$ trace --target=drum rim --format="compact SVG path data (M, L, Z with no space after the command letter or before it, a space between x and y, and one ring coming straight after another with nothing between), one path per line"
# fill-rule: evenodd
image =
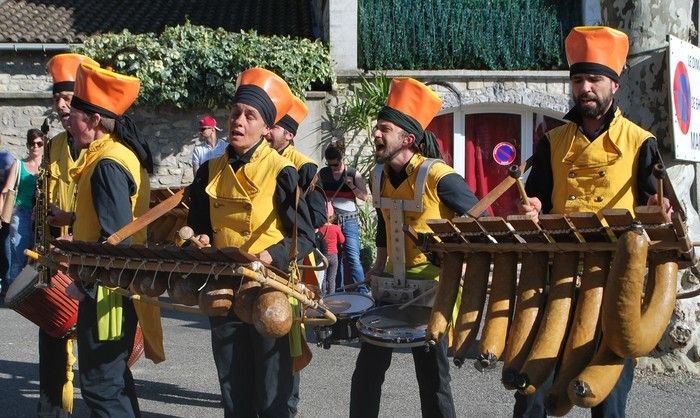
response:
M357 327L360 340L378 346L392 348L406 348L419 347L425 345L425 339L427 330L427 320L425 326L426 328L420 332L415 337L410 339L400 338L398 342L396 338L382 338L378 336L373 332L368 332L376 328L368 327L361 322L361 317L356 322L355 326ZM392 310L397 309L402 305L396 304L373 307L365 312L362 316L366 315L373 311L382 310ZM416 305L407 307L405 309L418 309L427 311L429 319L431 308ZM402 342L404 340L408 341Z
M342 299L343 297L352 296L350 297L358 296L365 299L369 300L372 304L367 308L362 310L358 310L341 312L334 312L332 309L328 308L337 318L350 318L348 319L358 318L359 319L363 314L376 307L375 302L373 298L365 294L357 292L339 292L327 296L323 298L324 301L329 298L333 298ZM319 315L319 317L323 315Z
M12 294L13 288L15 285L19 285L19 276L10 284L4 297L4 305L12 309L13 309L24 301L27 297L32 295L35 291L39 290L35 286L38 281L38 275L32 279L27 282L27 285L19 290L14 294Z

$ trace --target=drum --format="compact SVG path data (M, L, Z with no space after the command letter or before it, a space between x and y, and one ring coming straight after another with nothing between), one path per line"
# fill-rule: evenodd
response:
M375 308L368 311L357 320L357 326L360 340L375 345L392 348L401 347L416 347L424 345L427 326L431 311L430 307L411 305L402 310L398 310L401 305L388 305Z
M5 297L5 304L9 307L36 324L49 335L56 338L63 337L71 333L77 321L78 313L78 301L70 298L66 295L65 290L72 281L70 277L59 271L51 277L51 286L47 288L35 288L38 281L39 273L33 266L27 265L11 285Z
M374 299L364 294L347 292L345 293L337 293L323 298L323 302L332 313L336 315L337 321L332 326L316 327L315 331L317 339L317 344L325 348L329 348L331 343L335 343L352 341L358 338L356 322L365 312L374 306ZM311 309L305 314L312 317L321 316Z

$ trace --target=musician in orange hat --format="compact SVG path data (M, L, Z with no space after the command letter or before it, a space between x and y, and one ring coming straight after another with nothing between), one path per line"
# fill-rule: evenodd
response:
M229 119L228 147L222 156L205 162L199 169L190 188L191 202L188 223L198 235L200 242L218 247L235 247L252 254L284 271L289 271L289 259L295 227L298 234L297 247L300 260L312 250L313 234L305 201L300 198L297 209L294 201L300 178L293 164L273 149L265 139L271 130L290 109L293 96L287 85L278 75L261 68L252 68L240 73ZM298 398L294 394L294 371L292 347L289 336L274 338L261 335L252 324L242 322L232 310L226 317L210 317L213 356L216 364L226 417L288 417L296 414Z
M372 184L373 203L377 209L377 261L367 275L371 280L373 295L380 299L384 293L377 277L370 277L375 273L391 273L393 283L411 281L417 288L425 290L436 285L441 270L410 240L405 238L403 231L404 225L410 225L417 231L427 231L427 219L449 219L466 213L478 201L461 176L439 159L439 149L434 135L425 129L443 105L440 97L427 86L412 78L397 78L392 81L386 105L380 110L373 132L376 166ZM455 417L455 411L451 390L446 337L427 350L424 346L412 348L421 401L422 416ZM378 417L383 380L391 361L393 349L383 345L362 342L352 379L350 409L350 417ZM379 299L379 302L398 303Z
M149 147L132 121L125 113L138 96L140 81L135 78L83 63L78 67L69 120L71 134L78 148L84 150L84 154L70 171L77 188L73 227L73 239L90 242L103 242L112 234L148 210L150 197L149 176L154 167ZM66 289L69 295L79 300L77 332L80 380L82 396L94 416L140 416L132 373L126 363L132 350L138 320L152 319L152 311L139 309L139 318L133 302L101 285L78 280ZM162 346L157 346L160 327L159 321L155 324L142 322L147 357L162 361ZM145 231L139 231L123 243L145 243Z
M539 213L565 214L586 211L597 213L600 218L603 208L624 208L633 213L635 205L656 204L656 181L652 174L654 164L661 160L655 137L623 116L614 99L625 64L629 46L626 34L613 28L598 26L586 26L573 28L565 42L567 60L570 67L571 88L574 106L563 118L569 122L548 132L539 142L533 158L533 166L526 183L526 191L530 201L520 205L520 211L536 219ZM611 394L599 405L592 409L592 416L624 416L627 396L632 384L634 363L628 358L621 376ZM546 417L544 394L547 388L539 388L535 394L528 396L517 393L513 416ZM671 210L668 200L664 199L664 208Z
M79 158L80 151L75 145L69 130L70 105L74 93L75 79L78 67L82 63L98 65L95 61L84 55L72 53L54 55L47 63L47 69L53 79L53 107L58 116L64 131L55 136L47 143L49 160L48 167L48 202L57 208L67 212L73 212L75 184L68 172ZM66 375L66 365L68 361L68 352L72 352L72 338L54 338L39 329L39 358L40 382L39 415L60 415L69 413L72 409L72 402L64 402L63 400L72 399L72 381L68 381ZM51 229L51 235L56 238L70 234L69 219L60 220L49 216L46 221L60 229Z
M299 126L308 114L308 108L302 100L294 95L291 109L270 130L267 139L271 147L293 163L299 174L300 179L299 186L307 202L309 208L312 224L315 229L324 224L327 216L325 202L322 192L315 182L318 165L314 160L300 152L294 145L294 141Z

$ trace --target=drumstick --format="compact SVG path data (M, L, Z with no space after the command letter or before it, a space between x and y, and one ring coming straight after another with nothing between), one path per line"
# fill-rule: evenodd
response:
M436 286L433 287L429 289L412 299L402 305L398 308L398 310L402 310L409 306L413 304L417 301L426 296L429 296L436 292L438 288L437 284Z
M504 193L512 186L514 179L510 176L508 176L492 189L468 211L467 215L475 218L479 216L487 209ZM533 157L529 157L519 168L522 173L528 170L531 166Z
M365 280L358 282L349 284L336 289L336 291L340 291L351 290L363 285L364 285L368 282Z
M194 232L192 228L188 226L184 226L178 230L178 237L184 241L190 241L195 244L199 248L203 248L207 246L205 245L196 238Z
M522 182L520 178L522 174L519 165L511 165L508 170L508 175L514 179L517 186L520 197L523 204L528 204L528 198Z
M663 209L663 201L664 197L663 188L663 179L666 174L664 165L661 163L656 163L653 168L653 174L657 181L657 196L658 200L657 204Z

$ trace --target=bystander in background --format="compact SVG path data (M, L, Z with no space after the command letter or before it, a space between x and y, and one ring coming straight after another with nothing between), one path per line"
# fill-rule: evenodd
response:
M9 268L3 280L9 287L27 263L27 261L23 251L33 245L34 238L32 213L34 204L38 171L43 157L43 148L46 141L45 133L38 129L30 129L27 133L27 147L28 153L27 157L14 163L7 174L0 198L0 207L4 207L6 197L9 190L16 190L16 198L11 218L9 225L3 223L3 229L8 226L8 235L5 241L6 252L9 256Z
M326 256L328 260L328 267L323 281L321 285L322 295L325 296L335 293L336 285L336 275L338 268L338 246L344 244L345 237L339 225L334 224L335 216L332 205L327 205L328 209L328 213L327 222L318 229L319 234L322 236L326 244Z
M206 114L199 122L199 135L200 143L194 146L192 157L192 161L193 175L196 175L197 170L204 162L222 155L226 149L227 141L217 138L217 132L222 131L217 126L216 119Z

